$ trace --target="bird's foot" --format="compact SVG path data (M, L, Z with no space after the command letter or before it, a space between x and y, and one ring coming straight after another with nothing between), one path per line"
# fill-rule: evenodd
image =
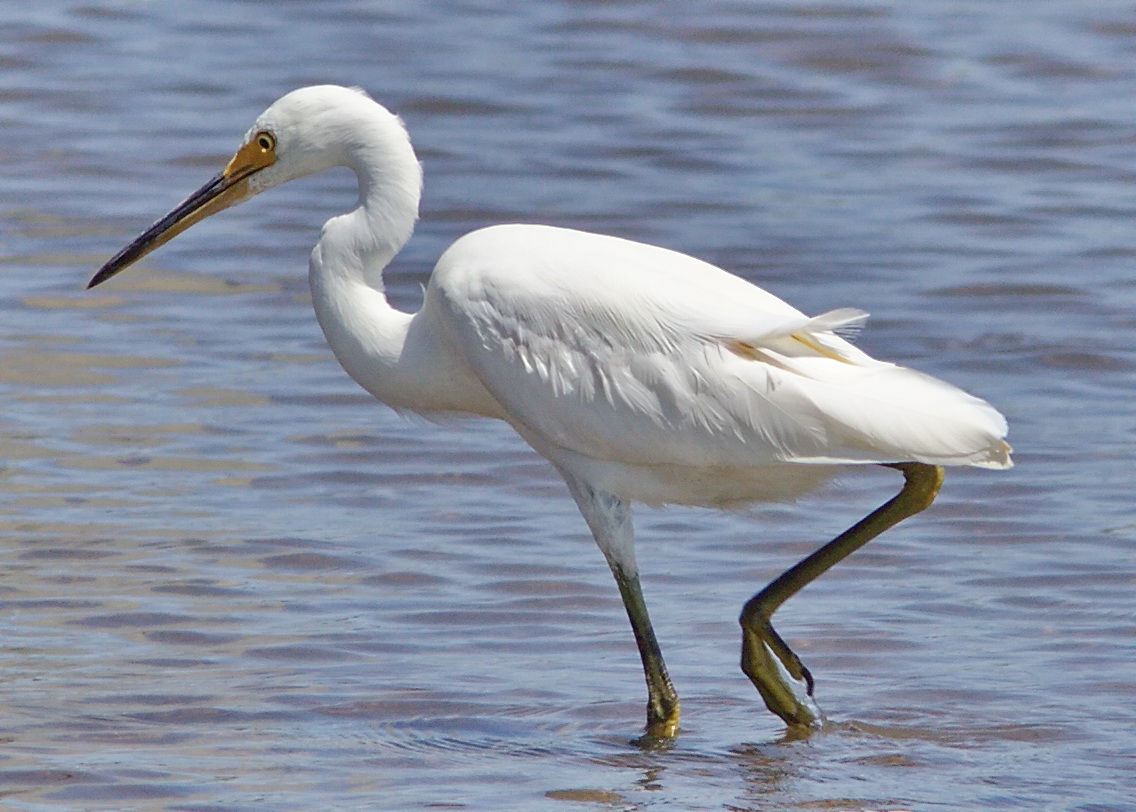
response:
M814 682L808 670L775 630L763 612L753 611L748 604L741 618L743 635L741 667L760 693L769 710L780 717L791 727L815 727L823 723L823 715L813 699Z
M659 739L672 739L677 736L680 713L680 706L676 695L672 700L664 702L649 702L647 709L647 722L644 739L648 740Z

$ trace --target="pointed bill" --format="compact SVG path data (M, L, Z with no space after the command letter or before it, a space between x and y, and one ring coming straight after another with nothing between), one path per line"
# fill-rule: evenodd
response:
M88 289L104 282L201 220L251 197L255 192L250 186L250 178L259 171L275 163L275 140L267 133L261 133L242 146L223 170L119 252L100 268L87 285Z

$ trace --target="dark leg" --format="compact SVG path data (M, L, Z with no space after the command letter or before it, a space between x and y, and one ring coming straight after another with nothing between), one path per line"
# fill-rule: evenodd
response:
M637 575L627 575L618 565L613 565L612 570L632 626L635 638L642 661L648 690L647 719L646 734L651 737L674 737L677 733L680 710L679 699L668 674L648 614Z
M566 482L608 563L613 574L630 621L643 666L648 692L646 735L653 738L671 738L677 734L680 707L678 697L666 669L650 620L641 589L634 552L634 540L630 504L608 492L598 490L566 471L561 470Z
M746 603L739 620L743 631L741 667L761 694L768 708L791 726L815 725L820 719L820 711L812 701L813 687L812 677L796 655L772 627L770 618L780 605L830 568L883 532L906 518L923 510L932 503L942 484L944 473L942 467L921 463L910 462L889 465L903 472L906 481L899 494L845 532L785 572Z

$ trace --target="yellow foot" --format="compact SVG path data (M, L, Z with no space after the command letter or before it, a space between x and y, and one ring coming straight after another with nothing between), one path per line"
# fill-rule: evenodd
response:
M743 637L741 667L760 693L768 709L781 718L790 726L818 727L823 721L823 715L812 697L813 684L811 676L799 659L777 634L767 620L751 616L743 621Z
M660 712L648 708L648 720L644 738L653 739L672 739L677 735L680 713L680 707L677 699L670 708Z

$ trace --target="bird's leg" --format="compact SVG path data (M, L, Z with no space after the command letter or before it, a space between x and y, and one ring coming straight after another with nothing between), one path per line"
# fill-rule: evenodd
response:
M626 574L618 564L611 562L611 567L632 627L644 670L648 692L646 733L649 737L673 738L677 733L680 710L679 700L668 673L650 621L637 574Z
M757 688L769 709L791 726L807 726L819 723L821 716L819 709L812 700L813 679L798 657L771 626L770 618L780 605L830 568L883 532L906 518L926 509L934 500L942 484L944 473L942 467L921 463L909 462L888 465L904 473L905 483L900 493L845 532L786 571L746 603L739 619L743 633L741 667Z
M680 709L678 697L667 671L653 630L640 585L634 547L634 537L630 503L610 493L593 487L565 470L560 470L566 482L613 573L632 627L642 662L648 690L647 719L646 733L648 737L671 738L677 734Z

